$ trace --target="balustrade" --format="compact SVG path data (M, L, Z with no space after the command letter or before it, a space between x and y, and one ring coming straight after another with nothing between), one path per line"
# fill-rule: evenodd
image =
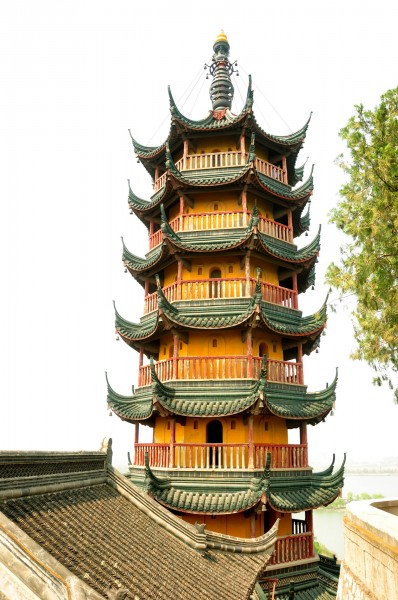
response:
M239 298L251 296L255 293L256 280L252 278L249 281L249 290L245 278L224 279L220 278L211 278L213 279L189 280L183 280L172 284L163 288L163 292L166 298L170 303L179 300L205 300L213 298ZM297 292L280 286L264 282L261 285L262 298L264 301L284 306L290 308L297 309L298 305ZM147 296L144 301L144 315L157 309L157 294L156 292Z
M246 163L246 158L242 156L241 152L237 151L229 151L225 152L216 152L188 155L178 160L175 164L178 171L193 171L209 169L215 169L242 166ZM255 158L255 167L261 173L271 178L283 183L287 183L287 171L263 159ZM155 180L154 187L155 192L162 188L166 182L166 172Z
M135 444L134 466L143 466L146 451L147 452L150 466L161 468L176 468L207 469L214 468L230 470L235 469L247 469L249 464L249 455L252 451L254 457L254 469L265 469L267 453L271 454L271 468L304 468L308 466L307 453L307 445L275 444L253 444L251 449L249 443L233 444L191 444L175 443L173 444ZM300 533L306 530L299 530Z
M314 556L313 543L313 532L305 532L307 533L297 534L277 538L274 555L272 556L269 564L278 564L311 558Z
M210 357L206 356L180 357L172 358L155 363L155 370L158 378L163 382L174 380L210 380L258 378L262 365L262 357L254 357L250 359L246 356L216 356ZM267 380L276 382L303 385L303 364L269 359L267 363ZM150 365L145 365L139 368L139 387L151 385Z
M217 212L189 213L184 213L176 217L169 222L170 227L176 232L199 231L241 228L247 227L251 217L251 213L242 211L216 211ZM258 226L259 231L267 235L289 243L293 243L293 232L290 227L268 218L260 216ZM161 229L159 229L149 236L149 249L151 250L161 244L163 238Z

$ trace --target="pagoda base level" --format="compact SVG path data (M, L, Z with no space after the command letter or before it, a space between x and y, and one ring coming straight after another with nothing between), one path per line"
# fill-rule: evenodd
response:
M293 600L335 600L337 593L338 580L340 571L340 565L335 559L322 556L316 556L311 559L291 562L284 565L271 565L267 566L265 573L256 588L257 595L260 600L289 600L289 594L294 588Z

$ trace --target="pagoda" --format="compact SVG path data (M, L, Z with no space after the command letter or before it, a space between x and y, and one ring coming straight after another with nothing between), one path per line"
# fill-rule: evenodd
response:
M326 587L326 599L335 597L332 568L314 552L312 510L331 503L342 490L344 465L334 471L334 462L322 472L314 472L308 463L307 426L320 424L333 409L337 377L321 391L308 393L304 378L303 357L317 349L326 324L326 300L315 314L304 316L299 309L299 295L315 284L315 266L320 248L320 229L311 242L299 249L294 241L310 228L309 200L313 192L313 171L303 183L304 167L295 165L306 136L309 121L296 133L282 136L269 134L259 126L253 111L253 93L250 76L246 100L238 116L230 112L234 90L231 78L237 64L230 61L228 39L222 31L213 47L210 94L212 108L203 120L193 121L180 112L169 89L171 124L167 140L158 147L147 147L132 139L136 156L153 180L154 192L150 199L140 199L129 186L128 203L131 211L148 227L149 251L143 258L132 254L123 243L123 263L145 292L143 315L138 323L129 322L115 309L117 335L139 354L138 385L130 396L119 395L108 383L108 406L120 418L135 424L134 455L127 477L159 503L189 523L204 524L207 530L243 538L255 538L270 530L279 518L279 527L275 553L263 576L264 597L285 597L289 590L313 589L313 596ZM140 423L153 428L152 443L140 441ZM299 443L289 443L289 430L299 428Z

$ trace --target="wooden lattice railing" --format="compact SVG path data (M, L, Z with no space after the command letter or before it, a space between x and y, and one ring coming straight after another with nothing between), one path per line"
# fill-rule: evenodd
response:
M251 468L265 469L267 454L271 455L270 467L286 469L297 468L304 468L308 466L307 444L272 444L244 443L226 444L172 443L168 444L150 443L139 443L134 445L134 466L143 466L145 462L145 453L148 453L149 466L157 468L222 469L230 470Z

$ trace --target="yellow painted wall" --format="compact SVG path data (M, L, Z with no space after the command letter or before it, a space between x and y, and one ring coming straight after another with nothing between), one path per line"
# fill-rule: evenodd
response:
M270 416L271 417L254 417L253 429L254 431L254 443L283 444L288 444L288 433L285 420ZM177 443L193 443L202 444L206 443L206 430L208 423L216 419L206 418L187 418L184 426L176 422L175 438ZM223 443L229 444L238 443L248 443L248 428L241 414L217 419L223 424ZM170 434L169 419L157 417L154 429L154 439L155 443L169 443L170 439Z
M235 152L240 150L240 141L238 136L219 136L215 137L207 137L197 140L197 145L195 154L210 153L216 150L220 152L225 152L230 151ZM246 143L246 147L248 150L248 146Z
M204 515L198 514L194 515L188 514L182 515L182 519L192 524L197 522L206 524L206 529L217 532L238 537L247 538L251 538L251 518L243 513L235 513L237 514L225 515L221 515L214 518L208 515ZM260 514L255 517L255 538L263 534L263 522L262 515Z

